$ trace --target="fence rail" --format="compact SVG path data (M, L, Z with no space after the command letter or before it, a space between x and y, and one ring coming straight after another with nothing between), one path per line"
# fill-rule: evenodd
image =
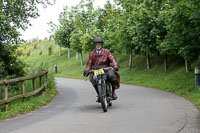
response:
M2 100L0 100L0 105L5 105L3 104L8 104L8 103L21 98L26 98L37 94L46 88L46 87L48 83L49 82L45 82L44 78L43 79L42 81L42 77L47 77L45 78L47 79L48 70L45 71L34 75L32 75L24 77L17 78L9 80L2 80L0 81L0 85L3 85L4 87L4 99ZM8 98L8 85L12 83L18 83L16 82L21 82L22 88L22 94L18 95ZM31 92L25 93L24 82L24 81L29 80L31 80L32 78L32 83L33 91ZM36 84L35 82L36 78L39 78L39 84L40 86L37 90L36 88ZM7 111L8 107L7 105L6 106L5 111Z

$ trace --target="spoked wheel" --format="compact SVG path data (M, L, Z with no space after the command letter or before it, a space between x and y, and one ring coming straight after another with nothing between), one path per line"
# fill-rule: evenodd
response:
M105 90L101 85L98 85L99 98L100 98L101 105L103 109L104 112L107 112L108 104Z

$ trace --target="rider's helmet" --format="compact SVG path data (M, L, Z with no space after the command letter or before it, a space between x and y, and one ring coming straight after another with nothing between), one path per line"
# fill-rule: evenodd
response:
M96 45L96 43L102 43L102 47L103 45L103 40L100 36L96 36L94 39L94 45Z

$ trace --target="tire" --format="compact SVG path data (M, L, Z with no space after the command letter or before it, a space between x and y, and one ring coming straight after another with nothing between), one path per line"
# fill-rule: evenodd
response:
M110 107L112 106L112 102L110 101L111 102L107 105Z
M109 93L107 95L108 101L107 99L108 103L108 106L111 107L112 105L112 99L111 101L112 93L111 95L112 91L112 88L110 83L108 82L106 83L107 91L110 91L106 93Z
M98 88L99 96L102 108L104 112L107 112L108 105L105 93L104 88L102 88L102 85L98 85Z

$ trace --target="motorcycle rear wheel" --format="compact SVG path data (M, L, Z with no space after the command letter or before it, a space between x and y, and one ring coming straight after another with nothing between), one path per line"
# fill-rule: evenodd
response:
M111 107L112 106L112 102L110 101L111 102L107 105Z

